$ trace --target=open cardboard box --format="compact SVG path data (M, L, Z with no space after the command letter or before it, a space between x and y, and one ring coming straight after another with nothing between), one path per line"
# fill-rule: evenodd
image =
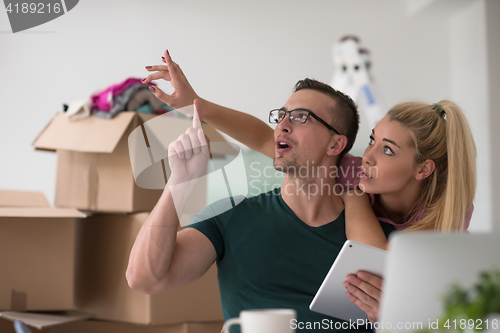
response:
M75 250L75 218L82 218L87 216L75 209L58 209L50 208L43 194L17 191L0 191L0 196L3 205L13 206L0 208L0 310L26 311L31 310L57 310L72 309L74 304Z
M33 145L37 150L57 151L57 171L55 205L59 207L68 207L97 212L128 212L151 211L158 200L166 183L167 173L162 170L169 166L164 160L166 156L156 156L153 162L147 152L152 150L148 147L144 147L145 154L136 148L132 157L132 162L129 154L128 139L130 133L140 126L149 139L143 142L161 145L160 151L165 152L169 142L173 141L192 124L191 120L171 117L157 116L162 120L153 123L161 126L153 129L145 123L156 116L127 111L119 113L112 119L104 119L92 116L82 120L71 121L62 113L58 113L54 117L34 141ZM155 163L158 164L161 185L152 189L141 188L136 183L131 165ZM211 142L226 142L222 135L207 124L203 124L203 130ZM228 149L217 151L212 150L212 155L219 156L226 154Z

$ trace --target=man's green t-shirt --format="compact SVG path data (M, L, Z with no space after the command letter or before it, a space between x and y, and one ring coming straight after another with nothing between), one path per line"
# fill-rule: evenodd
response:
M212 242L217 254L218 279L224 320L239 316L239 312L246 309L271 308L291 308L297 310L297 331L316 332L335 331L335 323L341 320L311 311L309 305L336 258L346 239L344 211L336 220L319 227L310 227L297 217L284 201L279 188L251 198L246 198L233 208L215 217L214 211L217 207L217 203L209 206L197 214L189 226L201 232ZM393 228L389 224L381 223L387 235ZM355 332L372 331L361 328ZM207 219L203 216L214 216Z

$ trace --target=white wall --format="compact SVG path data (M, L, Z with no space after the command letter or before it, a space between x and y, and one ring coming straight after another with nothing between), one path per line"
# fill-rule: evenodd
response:
M52 201L55 184L55 158L54 154L32 151L31 142L64 102L70 102L130 76L143 77L146 73L142 66L159 63L164 49L168 48L200 95L222 104L254 114L263 120L267 120L267 111L284 103L296 81L307 76L330 83L333 68L330 56L332 43L345 34L355 34L361 37L363 45L371 49L374 76L387 106L410 99L432 102L455 96L452 81L452 36L449 22L456 9L448 13L431 9L409 16L406 2L398 0L317 0L308 2L299 0L213 1L190 0L182 1L140 1L135 2L84 0L64 16L28 31L12 35L5 11L0 10L0 107L4 128L0 133L0 151L1 161L0 188L42 190ZM363 124L354 150L361 155L368 140L368 128ZM490 221L476 221L473 226L483 224Z
M498 19L500 16L500 1L494 0L486 0L485 3L487 39L488 61L488 84L490 115L489 127L484 127L489 130L490 137L489 138L491 143L489 152L491 156L491 171L487 176L487 182L492 186L492 206L493 228L496 231L500 231L500 206L494 203L500 202L500 175L496 166L500 165L500 146L497 144L500 143L500 133L499 129L500 121L500 114L498 110L500 103L500 42L500 22Z
M452 99L465 110L476 144L477 152L477 189L475 201L475 209L471 223L471 230L478 231L492 231L492 208L492 188L490 180L491 171L489 119L490 110L488 84L487 42L486 29L486 14L484 1L474 1L469 4L453 15L450 20L451 36L451 45L450 54Z

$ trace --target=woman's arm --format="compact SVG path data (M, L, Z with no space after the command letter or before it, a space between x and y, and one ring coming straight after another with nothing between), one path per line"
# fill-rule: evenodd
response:
M342 195L345 207L345 226L347 239L352 240L386 250L387 246L387 239L378 220L373 212L368 195L363 193L358 189L345 191Z
M202 99L201 102L204 107L203 119L210 125L249 147L271 158L275 157L275 147L274 132L272 128L258 118L246 113L221 106L216 104Z
M218 105L203 99L197 95L179 66L171 58L167 49L162 59L166 65L146 66L147 71L153 72L141 81L146 84L154 80L163 79L170 82L175 90L170 96L157 87L153 87L152 90L156 97L173 108L178 109L193 104L194 99L199 99L203 108L203 114L200 115L206 123L223 132L252 149L260 152L272 158L274 157L275 147L274 137L272 128L257 118L248 114Z

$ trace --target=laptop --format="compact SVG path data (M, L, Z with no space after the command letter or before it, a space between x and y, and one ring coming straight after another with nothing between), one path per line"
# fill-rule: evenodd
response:
M420 329L429 329L429 325L441 317L444 311L442 297L452 284L457 283L468 290L477 283L481 271L495 268L500 269L500 234L439 234L419 232L412 233L397 233L391 238L384 273L384 287L379 318L379 324L382 329L387 329L391 332L408 332Z

